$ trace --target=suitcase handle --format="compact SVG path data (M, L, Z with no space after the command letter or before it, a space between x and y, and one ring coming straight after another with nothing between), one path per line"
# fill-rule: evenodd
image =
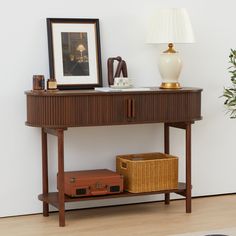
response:
M108 193L107 188L99 190L92 190L90 191L91 195L104 195Z

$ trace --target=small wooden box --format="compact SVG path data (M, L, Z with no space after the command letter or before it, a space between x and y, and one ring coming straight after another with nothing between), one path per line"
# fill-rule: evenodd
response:
M124 189L132 193L149 192L154 191L169 190L178 188L178 158L174 156L169 155L162 153L146 153L142 154L138 154L122 155L117 156L116 162L116 166L117 172L124 176Z
M115 194L123 192L123 176L117 173L107 169L100 169L98 170L93 170L77 171L65 172L64 177L64 186L65 194L72 197L93 196L98 195Z

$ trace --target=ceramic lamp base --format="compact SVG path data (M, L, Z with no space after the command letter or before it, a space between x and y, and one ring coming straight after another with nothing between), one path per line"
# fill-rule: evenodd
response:
M170 42L168 46L169 48L165 52L161 53L159 61L159 69L162 79L162 83L160 87L166 89L178 89L181 87L180 86L179 82L178 82L182 66L182 62L180 58L179 53L174 50L173 48L173 44L171 43Z
M180 89L181 87L179 83L178 82L172 83L167 83L163 82L160 87L162 89Z

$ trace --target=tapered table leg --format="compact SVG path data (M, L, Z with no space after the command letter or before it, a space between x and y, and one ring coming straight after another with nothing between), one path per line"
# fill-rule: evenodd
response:
M187 213L191 213L192 209L191 208L191 124L187 123L189 124L186 124L186 211Z
M168 124L164 124L164 153L169 154L169 128ZM167 206L170 202L170 195L169 193L165 193L165 203Z
M47 142L47 133L43 131L45 130L42 127L41 131L42 145L42 178L43 194L48 194L48 159ZM43 202L43 216L45 216L45 217L49 215L49 204L45 202Z
M63 129L59 129L57 130L58 142L58 182L59 200L58 198L59 204L58 203L59 212L59 226L65 226L65 204L64 199L65 201L64 192L64 131Z

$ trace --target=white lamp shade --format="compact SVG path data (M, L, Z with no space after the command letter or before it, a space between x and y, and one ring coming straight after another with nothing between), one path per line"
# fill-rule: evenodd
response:
M151 20L147 38L147 43L159 44L166 43L192 43L196 40L194 40L194 35L190 19L186 10L187 9L181 8L172 8L168 9L161 9L157 10L155 14L152 18Z

